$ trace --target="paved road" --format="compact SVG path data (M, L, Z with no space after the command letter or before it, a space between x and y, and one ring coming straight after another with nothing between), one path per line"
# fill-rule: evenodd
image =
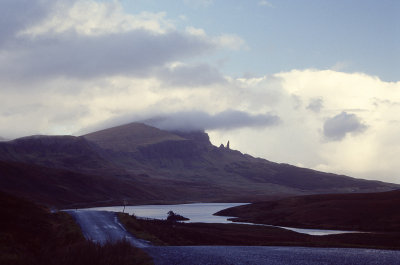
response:
M112 212L100 211L78 210L69 210L65 211L72 215L77 222L80 226L85 237L95 242L103 244L108 241L114 242L119 240L124 239L128 240L133 245L140 248L144 248L150 246L148 242L143 240L137 239L127 232L123 226L119 222L116 213Z
M362 249L314 248L293 247L239 246L189 246L187 247L152 247L146 250L154 259L156 265L218 265L222 264L227 265L327 265L400 265L400 251L389 251Z
M75 219L79 223L86 238L90 239L97 242L103 243L109 240L113 241L125 238L130 241L133 245L141 248L153 257L156 265L242 265L246 264L269 265L337 265L356 265L360 264L367 265L400 265L400 251L394 251L363 249L318 248L298 247L278 247L256 246L196 246L174 247L161 247L151 246L148 242L137 239L130 235L119 222L115 213L98 211L79 210L77 211L68 211Z

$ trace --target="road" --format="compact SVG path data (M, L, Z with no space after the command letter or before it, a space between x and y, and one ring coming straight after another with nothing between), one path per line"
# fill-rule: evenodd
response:
M92 240L103 244L106 240L115 241L125 238L135 246L141 248L152 256L156 265L219 265L223 264L228 265L242 265L246 264L271 265L318 265L322 264L331 265L356 265L360 264L367 265L400 265L400 251L379 250L365 249L318 248L300 247L279 247L257 246L178 246L165 247L153 246L145 241L137 239L130 235L119 222L116 213L111 212L80 210L74 211L66 211L71 214L81 227L85 237Z
M67 210L66 212L73 216L73 217L80 226L85 238L103 244L108 241L113 242L123 239L127 240L133 245L137 247L142 248L149 247L150 245L147 241L141 240L134 237L129 233L126 230L118 220L117 214L113 212L99 211L77 210Z
M188 246L186 247L153 247L146 250L154 259L155 265L201 265L205 264L210 265L217 265L223 264L228 265L251 265L255 264L260 265L338 265L400 265L400 251L393 251L362 249L319 248L293 247L278 247L256 246Z

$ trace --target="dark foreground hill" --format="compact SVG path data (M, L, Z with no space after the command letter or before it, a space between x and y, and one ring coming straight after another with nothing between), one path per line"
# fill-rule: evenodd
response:
M52 213L46 208L26 200L0 192L0 209L1 213L0 224L0 264L5 265L21 265L26 264L37 265L48 264L46 265L93 264L121 265L124 264L153 264L150 258L140 250L133 247L127 242L119 242L115 244L107 244L103 246L85 240L79 227L69 215L62 212Z
M126 201L130 203L233 201L250 201L294 195L326 193L371 192L386 191L396 189L399 185L359 179L276 163L246 155L223 146L217 147L212 145L207 134L203 132L169 132L139 123L131 123L78 137L70 136L33 136L0 143L0 190L13 192L49 204L66 207L79 203L89 204L90 202L116 204Z
M50 168L32 164L13 162L0 161L0 171L1 189L15 195L31 199L38 202L48 205L73 208L78 207L82 204L86 205L93 203L101 204L104 203L110 203L119 204L123 203L124 198L129 198L133 193L139 198L150 200L152 197L151 192L147 192L141 189L134 179L122 179L113 177L98 175L92 175L56 168Z
M309 228L333 229L359 231L388 231L400 232L400 213L399 209L400 201L400 190L387 192L375 193L345 194L334 194L312 195L287 198L281 200L262 202L226 209L217 213L218 215L239 217L233 219L234 221L247 222L293 227Z
M92 175L63 169L43 167L38 165L15 162L4 161L0 161L0 190L22 197L30 199L48 206L54 206L60 208L78 208L86 206L115 205L121 205L125 203L134 204L159 203L172 203L181 202L182 198L192 198L200 200L203 198L199 194L199 190L204 190L205 196L210 192L218 193L218 188L210 188L208 191L199 185L191 187L191 183L173 181L159 180L139 176L133 177L119 177L104 175Z

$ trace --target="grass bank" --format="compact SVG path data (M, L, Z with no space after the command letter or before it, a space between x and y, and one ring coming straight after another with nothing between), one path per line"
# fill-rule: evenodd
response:
M79 264L117 265L152 264L151 258L145 253L139 249L133 247L127 242L118 242L114 244L109 243L104 245L101 245L85 240L78 225L74 221L71 216L64 212L52 213L46 208L26 200L15 197L4 193L0 193L0 209L2 216L0 219L0 264L5 265L39 265L43 264L50 265L81 265Z
M388 249L400 249L400 233L357 233L336 235L318 236L314 236L302 234L278 228L262 226L234 224L181 223L179 222L170 222L163 220L143 220L127 214L120 213L119 218L128 231L137 237L150 241L156 245L235 245L258 246L298 246L321 247L346 247L365 248Z
M217 215L228 216L234 216L233 221L246 222L282 226L303 228L328 229L373 232L377 232L400 233L400 213L399 209L400 201L400 189L395 191L374 193L332 194L323 194L292 197L276 200L255 203L226 209L217 213Z

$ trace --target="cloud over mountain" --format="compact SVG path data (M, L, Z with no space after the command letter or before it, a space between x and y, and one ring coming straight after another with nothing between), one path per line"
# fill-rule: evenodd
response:
M200 111L177 112L162 117L149 119L144 122L155 127L166 130L190 131L203 130L227 130L248 127L267 127L279 124L280 120L278 116L270 114L263 114L253 115L242 111L232 110L228 110L213 115Z
M31 134L69 134L89 128L101 128L162 116L154 125L171 129L208 129L212 141L217 145L230 139L238 150L272 160L361 177L380 178L390 181L397 180L400 167L396 158L400 156L398 137L400 133L400 82L386 82L377 77L358 72L347 73L333 70L285 68L278 72L252 73L253 64L239 60L241 67L250 67L247 74L236 72L233 58L239 53L257 57L247 35L237 36L236 31L228 32L199 28L191 17L191 12L178 14L156 11L128 10L122 1L66 0L0 0L0 15L5 23L0 23L0 135L8 139ZM195 1L203 11L220 4L214 1ZM267 48L264 55L269 56Z

